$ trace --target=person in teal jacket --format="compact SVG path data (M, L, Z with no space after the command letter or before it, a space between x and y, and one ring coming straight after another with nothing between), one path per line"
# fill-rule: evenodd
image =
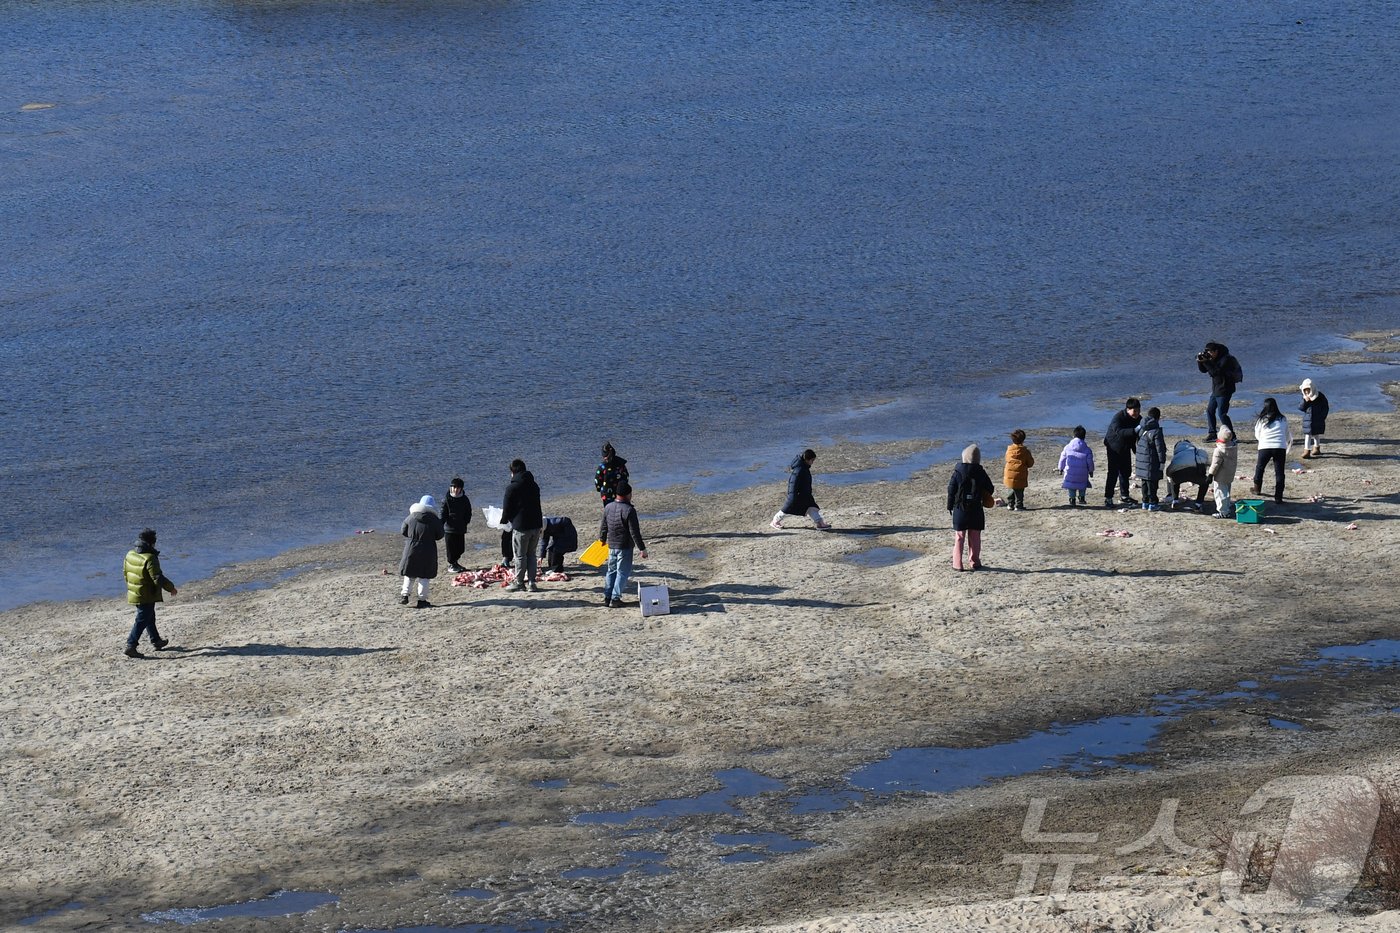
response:
M124 575L127 587L127 603L136 606L135 622L128 636L124 654L132 658L146 657L137 649L142 632L148 632L152 644L157 651L167 648L169 641L160 637L156 624L155 604L163 600L163 591L175 596L178 591L175 585L163 574L155 545L157 536L153 529L145 528L139 534L136 542L124 559Z

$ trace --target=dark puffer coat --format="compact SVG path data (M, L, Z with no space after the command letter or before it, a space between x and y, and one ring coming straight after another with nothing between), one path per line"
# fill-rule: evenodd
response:
M986 520L982 497L994 493L994 486L989 476L980 464L959 463L955 469L948 485L947 494L947 508L952 514L952 523L954 531L985 530ZM969 496L962 495L965 478L968 482Z
M465 534L472 519L472 504L470 498L465 493L461 496L452 496L449 489L448 494L441 499L442 509L442 520L445 533L454 534Z
M1324 393L1316 392L1312 400L1304 399L1298 410L1303 411L1302 427L1303 433L1316 436L1324 436L1326 427L1326 421L1329 411L1329 403Z
M438 551L436 542L444 537L443 522L433 510L420 503L411 507L409 516L403 523L402 534L409 539L405 544L399 570L402 576L427 579L436 578L438 571Z
M1135 475L1144 480L1151 481L1160 481L1163 477L1167 462L1166 446L1163 432L1157 419L1146 416L1141 424L1141 443L1136 452Z
M819 508L812 494L812 479L809 465L802 455L798 455L790 465L787 498L781 510L784 514L795 515L806 515L809 509Z
M501 524L510 526L513 531L519 532L541 530L544 524L539 487L530 471L526 470L518 474L514 474L508 484L503 500Z

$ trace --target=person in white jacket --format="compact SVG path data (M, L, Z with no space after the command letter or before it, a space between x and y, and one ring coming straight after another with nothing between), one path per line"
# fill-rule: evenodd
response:
M1258 445L1258 453L1252 488L1253 495L1261 495L1262 483L1266 465L1272 460L1274 467L1275 484L1274 491L1274 502L1282 503L1285 483L1285 455L1293 440L1290 425L1279 409L1277 402L1273 397L1267 397L1264 401L1254 426L1255 439Z
M1212 480L1216 510L1212 517L1226 519L1234 517L1234 505L1231 496L1231 486L1237 468L1238 454L1238 447L1233 431L1222 424L1217 431L1217 442L1212 451L1206 477Z

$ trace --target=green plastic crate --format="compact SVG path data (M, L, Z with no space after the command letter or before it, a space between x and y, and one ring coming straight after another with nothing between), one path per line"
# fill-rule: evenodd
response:
M1235 518L1238 523L1247 524L1257 524L1261 522L1266 512L1266 500L1260 499L1242 499L1235 502Z

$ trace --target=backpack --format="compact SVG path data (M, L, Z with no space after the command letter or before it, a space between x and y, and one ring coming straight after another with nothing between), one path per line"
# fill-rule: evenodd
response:
M1237 358L1230 356L1227 363L1227 367L1226 375L1229 381L1237 385L1243 382L1243 375L1242 368Z
M957 492L958 501L965 506L975 503L981 503L982 496L978 489L977 476L969 469L964 473Z

